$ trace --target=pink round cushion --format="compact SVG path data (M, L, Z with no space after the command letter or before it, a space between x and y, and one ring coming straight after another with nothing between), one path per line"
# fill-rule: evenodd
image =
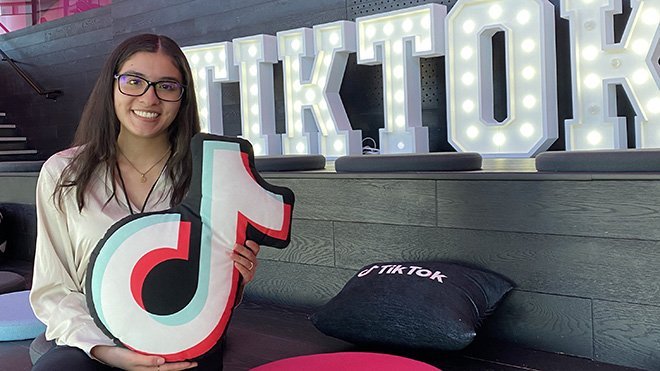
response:
M385 354L361 352L340 352L334 353L308 355L289 358L276 361L253 368L252 371L266 371L297 370L334 371L338 370L347 371L379 370L380 371L398 371L402 370L419 371L438 371L439 369L422 362L398 356Z

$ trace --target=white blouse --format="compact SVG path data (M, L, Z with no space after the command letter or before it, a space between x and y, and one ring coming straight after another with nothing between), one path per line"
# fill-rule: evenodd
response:
M58 345L65 345L79 348L89 355L92 348L98 345L116 345L94 322L87 306L85 291L85 282L90 255L109 227L119 220L131 214L121 187L117 185L117 196L110 199L112 194L111 179L102 165L98 167L88 186L83 211L78 210L75 189L64 193L61 211L57 206L53 192L63 170L71 160L77 149L72 148L56 154L46 161L40 173L37 185L36 203L37 211L37 237L33 284L30 295L30 300L36 316L47 326L45 335L48 340L54 339ZM169 178L162 174L144 208L145 212L165 210L170 207L171 185ZM141 210L136 205L132 205L132 210Z

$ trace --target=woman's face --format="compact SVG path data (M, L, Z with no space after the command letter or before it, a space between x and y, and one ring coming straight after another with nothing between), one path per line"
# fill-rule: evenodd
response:
M121 124L120 135L126 139L131 137L144 139L161 138L167 135L167 130L175 118L181 105L181 101L173 102L163 101L157 97L154 86L150 86L142 96L128 96L119 91L117 79L114 85L114 107L116 115ZM175 81L182 84L182 76L170 57L160 52L155 53L149 52L137 52L124 62L116 75L129 74L141 77L151 82L166 81Z

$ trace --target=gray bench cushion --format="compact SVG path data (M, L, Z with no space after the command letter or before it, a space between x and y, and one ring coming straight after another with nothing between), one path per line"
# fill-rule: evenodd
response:
M2 221L0 224L0 229L4 230L7 240L5 253L0 258L0 271L8 271L16 273L23 276L26 281L26 288L31 287L32 271L34 263L34 259L36 239L36 208L34 204L11 203L0 203L0 214L2 214Z
M24 277L16 273L8 271L0 271L0 294L24 290L27 288L27 283Z
M660 149L621 149L619 150L570 151L552 152L546 152L539 154L535 159L537 171L555 172L660 172Z
M279 156L255 156L255 166L258 171L299 171L320 170L325 168L326 160L323 155L281 155Z
M338 158L335 162L335 168L337 172L418 172L441 171L465 171L480 170L482 166L482 157L477 153L466 152L462 153L449 152L449 153L402 154L378 155L362 155L346 156Z

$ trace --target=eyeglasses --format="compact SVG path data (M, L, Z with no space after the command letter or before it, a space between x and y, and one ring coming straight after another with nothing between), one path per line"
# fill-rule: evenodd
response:
M118 87L120 92L125 95L135 97L144 95L152 85L156 95L161 101L174 102L179 101L183 96L185 86L175 81L168 81L168 80L152 82L145 79L139 76L131 74L123 74L119 75L114 75L114 77L118 82Z

